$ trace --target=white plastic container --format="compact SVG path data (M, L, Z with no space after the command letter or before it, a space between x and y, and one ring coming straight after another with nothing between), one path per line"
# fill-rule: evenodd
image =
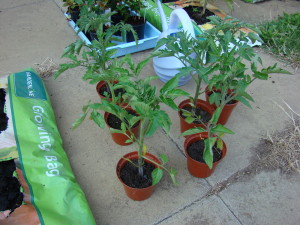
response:
M148 22L146 22L144 34L144 39L138 41L138 45L137 46L135 42L129 42L127 43L121 42L115 46L113 46L106 49L118 49L117 54L116 52L115 56L122 56L128 54L137 52L152 48L154 48L156 44L158 38L161 33L161 32ZM91 44L90 40L89 40L83 32L79 32L78 35L87 45ZM69 20L69 24L74 30L77 34L79 27L75 24L73 20ZM66 18L69 15L65 14Z
M190 18L184 9L177 9L172 12L170 16L170 23L168 26L167 22L166 17L162 8L161 4L159 0L157 0L157 5L161 16L163 32L161 34L158 39L164 38L170 35L175 34L181 30L177 28L181 25L183 30L189 34L191 38L195 38L194 28ZM169 57L153 57L153 65L155 72L161 81L166 82L176 75L179 71L179 69L185 67L185 66L180 60L173 56ZM183 85L191 79L191 74L186 76L179 79L179 86ZM161 45L160 49L164 49L166 47Z

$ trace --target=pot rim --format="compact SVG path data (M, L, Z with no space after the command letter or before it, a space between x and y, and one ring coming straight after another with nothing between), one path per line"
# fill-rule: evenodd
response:
M138 158L138 152L135 151L133 152L128 153L121 158L120 159L117 164L116 167L116 173L118 178L122 184L130 189L136 189L143 190L155 187L158 184L154 185L151 185L147 187L143 188L136 188L128 186L126 183L124 183L120 176L120 172L121 170L124 166L119 165L127 162L130 163L124 158L128 158L128 156L130 156L134 159ZM147 152L146 155L147 156L152 158L152 160L157 161L159 163L161 163L159 159L155 156ZM146 162L151 163L153 162L151 162L145 159ZM155 168L159 167L157 165L153 164L155 167Z
M184 148L185 156L191 160L197 163L202 164L208 165L204 162L200 162L194 159L188 154L187 149L191 144L197 141L198 140L194 141L190 140L199 137L199 140L202 140L207 138L208 136L207 132L203 132L196 134L190 135L185 139L184 144ZM223 149L221 150L222 154L221 159L220 159L217 161L212 163L214 164L219 162L225 157L227 152L227 148L226 144L222 138L223 145ZM200 134L200 136L198 135Z

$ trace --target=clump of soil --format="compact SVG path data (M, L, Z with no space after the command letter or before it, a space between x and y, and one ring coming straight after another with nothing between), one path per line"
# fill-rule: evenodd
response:
M107 85L103 85L99 90L100 91L98 91L100 95L105 96L109 98L113 98L112 97L111 91ZM121 95L125 94L125 90L121 88L114 90L115 97L116 96L120 96L118 95L123 96Z
M10 160L6 161L0 162L0 211L10 210L12 212L17 208L21 206L23 201L23 194L20 190L21 185L17 178L13 176L13 174L16 169L16 168L15 164L13 160Z
M146 162L145 161L143 167L144 175L142 176L139 175L138 168L136 165L138 165L138 160L136 159L137 160L132 160L133 163L127 162L120 172L120 177L125 184L131 187L136 188L144 188L148 187L152 185L152 178L151 174L155 167L154 165Z
M205 147L205 145L204 140L199 140L195 142L188 146L187 151L190 157L195 160L199 162L205 163L204 158L203 160L203 155ZM218 161L222 158L222 151L218 148L215 146L214 145L212 149L213 153L213 162L217 162Z
M0 89L0 135L1 133L1 132L7 129L8 123L8 118L5 112L4 113L5 99L6 93L4 89Z
M201 13L203 9L202 7L190 6L186 7L184 7L184 10L187 12L191 19L192 19L199 25L201 25L210 22L210 21L207 17L215 15L215 14L210 11L207 9L206 8L205 12L203 16L201 16Z
M205 123L206 123L211 119L211 115L206 111L198 107L197 107L195 111L195 115L198 117L200 117L200 119L196 119L192 122L198 124ZM183 109L187 111L192 112L193 108L194 107L188 106L184 108ZM181 112L181 116L184 118L187 118L183 115L182 114L182 110Z
M109 126L115 129L121 130L121 123L122 123L121 119L120 119L116 116L112 114L109 114L108 118L107 116L107 122ZM134 116L138 116L137 115L134 111L130 110L128 110L128 113ZM137 123L135 123L132 127L132 128L136 127L139 123L138 121ZM127 125L129 124L127 123L129 122L125 121Z

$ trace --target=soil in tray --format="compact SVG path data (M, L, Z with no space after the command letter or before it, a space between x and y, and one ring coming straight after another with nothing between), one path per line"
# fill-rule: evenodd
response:
M21 185L17 178L13 176L13 172L17 169L13 160L8 160L10 161L6 161L0 162L0 211L11 210L12 213L16 208L17 208L22 205L23 198L23 194L20 190Z
M109 126L115 129L121 130L121 125L122 121L116 116L112 114L109 114L108 119L107 117L107 122ZM137 115L134 111L130 110L128 110L128 113L132 115L137 116ZM139 122L138 122L134 124L132 128L133 128L137 126Z
M108 98L112 98L111 92L108 86L107 85L103 85L99 90L99 94L103 96L105 96L104 93L107 93L108 97ZM120 95L122 96L125 92L125 90L121 88L114 90L115 97L116 96Z
M5 97L6 93L4 89L0 89L0 135L1 133L1 132L7 129L8 123L8 118L6 114L7 113L4 113Z
M155 167L154 165L146 162L144 162L143 169L144 175L141 177L139 174L137 164L138 164L138 160L136 159L131 161L135 164L134 166L131 162L127 162L123 168L122 168L120 173L120 177L125 184L131 187L136 188L144 188L148 187L152 185L152 179L151 174Z
M191 19L192 19L199 25L201 25L210 22L210 20L206 18L213 15L215 15L215 14L207 9L206 10L203 16L201 16L201 13L203 8L201 7L191 6L189 6L184 8L184 10L187 12Z
M199 162L201 162L205 163L204 159L203 158L203 154L205 147L205 145L204 140L199 140L189 145L187 151L190 157ZM213 162L216 162L220 160L222 156L222 153L220 149L215 146L213 146Z
M196 114L198 118L200 116L201 119L199 120L195 120L192 122L200 125L202 120L202 123L206 123L211 119L211 115L206 111L198 107L199 108L196 108L195 114ZM192 112L192 108L193 109L191 106L187 106L189 107L182 108L187 111ZM181 115L183 118L187 118L186 117L182 115L182 111L181 114Z

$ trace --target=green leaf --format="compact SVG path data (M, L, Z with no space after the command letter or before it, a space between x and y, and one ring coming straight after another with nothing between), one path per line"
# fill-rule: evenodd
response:
M216 140L216 136L215 138L208 138L204 140L205 145L205 149L203 154L203 158L205 162L208 166L211 170L212 169L213 161L213 154L212 150L213 144L215 141L213 140Z
M240 96L236 96L235 99L236 100L240 101L242 103L248 107L252 109L252 107L248 101L248 99L247 101L244 97Z
M113 133L117 133L124 134L124 132L123 131L118 129L110 128L110 132Z
M164 94L169 91L173 89L178 86L179 75L178 77L177 75L174 77L164 84L165 85L161 88L160 93L163 94Z
M234 132L220 124L218 124L210 130L214 133L220 132L218 133L223 133L234 134Z
M184 136L196 134L207 131L205 129L200 127L195 127L197 128L191 128L180 134L182 135L179 136Z
M104 128L105 124L104 118L103 118L102 114L99 113L94 110L93 112L92 110L91 117L92 119L99 127Z
M178 110L178 107L173 100L174 99L161 97L162 102L163 102L170 107L175 110Z
M80 124L81 126L81 124L84 120L86 117L88 112L86 112L82 114L81 113L80 118L76 119L76 120L72 125L72 129L76 129Z
M196 118L190 117L186 117L184 120L189 124L193 123L195 119Z
M252 32L248 33L248 36L251 40L253 44L256 40L262 43L263 43L263 40L259 37L260 36L255 33Z
M170 171L170 173L169 173L172 180L175 185L178 185L179 183L176 179L175 177L177 173L177 171L173 168L171 168Z
M166 94L169 96L178 97L184 96L188 96L191 95L187 92L183 90L179 89L174 89L170 91Z
M123 132L124 133L125 133L127 129L126 128L125 122L124 124L122 121L121 125L121 129Z
M262 80L268 80L268 73L264 73L257 71L255 71L253 75L255 77Z
M212 116L211 121L210 119L211 123L216 124L217 123L219 118L222 111L222 110L219 106L215 111L213 115Z
M152 172L151 177L152 175L152 184L153 186L157 184L161 179L163 175L163 170L159 168L155 168Z
M166 164L169 160L167 156L168 155L162 154L161 153L160 158L162 162L162 164Z
M130 139L128 139L124 142L127 143L131 143L134 142Z
M221 151L223 148L223 141L221 139L217 139L216 144L217 142L217 149L218 147Z

